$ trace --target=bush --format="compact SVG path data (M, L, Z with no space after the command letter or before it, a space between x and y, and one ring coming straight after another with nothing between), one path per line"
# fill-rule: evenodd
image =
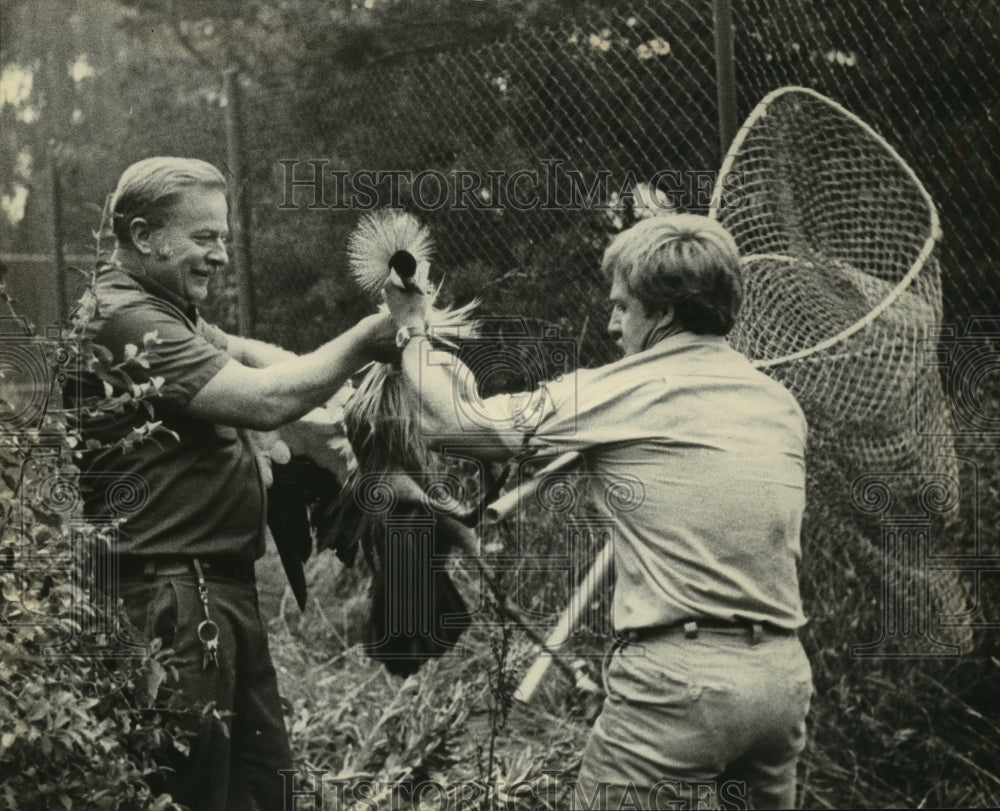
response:
M54 405L60 398L55 387L45 393L46 378L38 374L25 381L6 379L2 406L3 440L0 444L0 512L3 528L0 538L0 731L0 805L11 810L71 809L178 809L168 796L154 794L149 785L170 754L188 751L184 721L194 710L173 705L159 689L170 673L170 652L151 646L147 657L131 641L142 637L119 622L97 563L107 559L109 539L101 528L82 521L77 469L73 463L79 438L67 429L66 415ZM19 335L38 353L25 361L35 369L64 368L70 360L86 362L77 341L38 341ZM5 371L20 370L12 363Z

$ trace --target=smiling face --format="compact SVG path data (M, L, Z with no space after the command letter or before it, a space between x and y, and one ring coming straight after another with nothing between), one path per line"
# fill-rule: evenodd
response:
M212 189L187 188L170 210L163 225L150 231L148 237L147 274L155 281L191 304L200 304L208 297L210 278L228 264L228 253L226 245L229 235L227 219L228 207L224 191Z
M607 328L609 333L626 355L632 355L645 349L647 340L663 319L663 314L658 312L648 313L642 304L628 289L622 274L615 272L609 298L612 308L612 314Z

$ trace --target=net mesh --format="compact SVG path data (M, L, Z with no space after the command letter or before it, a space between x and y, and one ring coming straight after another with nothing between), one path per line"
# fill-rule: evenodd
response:
M905 471L894 492L896 511L916 513L929 480L954 487L958 476L950 449L949 414L941 378L923 358L927 338L942 320L940 268L932 253L940 235L935 207L917 177L890 145L856 116L815 91L791 87L771 92L751 113L724 161L711 212L733 235L740 250L745 301L729 341L796 395L810 426L810 501L814 512L847 483L876 471L885 478ZM955 572L927 571L884 554L883 560L898 583L917 577L919 586L902 590L904 600L928 599L944 614L960 614L964 598ZM864 520L855 510L855 519L844 523L845 537L872 537L871 528L858 532ZM968 632L954 627L945 634L964 642ZM734 195L728 174L739 177L740 194ZM853 511L842 507L833 513L849 517ZM856 549L876 553L867 541Z
M933 203L914 173L877 133L841 106L812 90L784 87L768 95L751 114L723 164L719 189L728 173L740 179L740 194L718 194L712 213L731 231L741 251L746 304L730 338L733 345L784 382L817 418L814 424L879 453L868 462L897 465L924 456L933 449L915 447L928 431L918 432L914 406L919 403L935 410L934 423L946 424L945 404L938 378L921 372L921 340L942 317L939 267L929 258L940 234Z

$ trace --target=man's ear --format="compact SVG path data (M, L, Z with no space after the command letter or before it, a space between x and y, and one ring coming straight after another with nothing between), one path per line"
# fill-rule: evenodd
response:
M150 241L153 230L145 218L140 217L136 217L129 223L129 230L131 241L137 250L144 255L149 255L152 251L152 247Z
M666 309L661 311L661 315L656 324L653 330L657 330L668 327L675 322L676 311L673 303L666 305Z

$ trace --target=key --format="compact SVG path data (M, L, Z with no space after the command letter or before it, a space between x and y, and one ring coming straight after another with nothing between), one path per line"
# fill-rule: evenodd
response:
M197 633L203 647L203 671L211 665L218 668L218 653L219 631L218 627L212 620L204 620L199 625L197 629Z

